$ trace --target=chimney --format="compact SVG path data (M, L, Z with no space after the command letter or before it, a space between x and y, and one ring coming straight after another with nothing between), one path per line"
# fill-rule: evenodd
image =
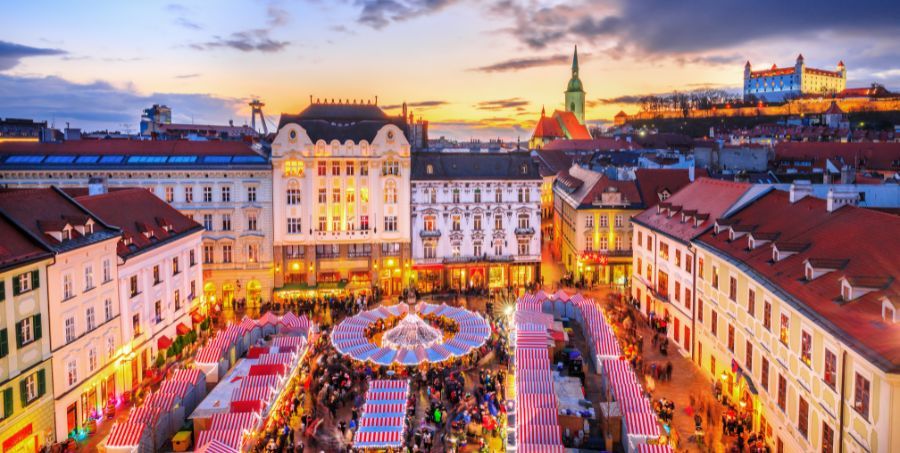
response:
M807 196L812 194L812 185L810 181L806 180L796 180L790 187L789 196L789 200L792 204L796 202Z
M844 165L840 171L840 184L855 184L855 173L854 168L848 165Z
M89 196L99 195L107 193L108 189L107 185L107 181L105 177L90 177L88 184L88 192Z
M691 165L688 169L689 177L689 181L693 182L695 179L695 169L694 165Z
M859 193L854 190L853 186L835 186L830 188L829 188L826 199L828 212L832 212L845 205L857 205L859 198Z

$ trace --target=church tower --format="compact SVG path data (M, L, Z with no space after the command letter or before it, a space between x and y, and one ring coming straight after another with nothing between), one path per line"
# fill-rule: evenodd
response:
M572 64L571 75L565 95L565 101L566 111L572 112L581 124L584 124L585 100L585 93L583 89L582 83L579 77L579 71L577 51L577 46L576 44Z

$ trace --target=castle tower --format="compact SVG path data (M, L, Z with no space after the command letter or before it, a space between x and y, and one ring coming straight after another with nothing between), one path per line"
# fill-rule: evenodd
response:
M566 111L572 112L581 124L584 124L585 100L585 94L582 83L579 77L579 70L577 52L577 46L575 46L571 71L571 75L565 95L565 101Z

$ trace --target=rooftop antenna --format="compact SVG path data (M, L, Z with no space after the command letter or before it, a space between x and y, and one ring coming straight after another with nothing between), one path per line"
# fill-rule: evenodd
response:
M254 131L257 131L256 126L256 119L257 113L260 118L260 122L262 126L264 135L268 135L268 130L267 125L264 118L262 108L266 105L258 99L254 99L248 104L251 108L251 126Z

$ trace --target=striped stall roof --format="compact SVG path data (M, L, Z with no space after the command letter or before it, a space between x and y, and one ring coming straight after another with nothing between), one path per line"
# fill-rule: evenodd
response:
M106 446L114 446L118 447L139 445L143 437L146 426L142 424L125 422L126 423L117 422L112 427L106 442Z
M180 397L184 397L190 389L190 384L185 381L180 381L164 380L160 386L158 392L163 393L170 393L176 395Z
M629 435L635 435L653 437L658 437L660 434L660 429L656 415L651 413L625 413L623 418L627 431Z
M232 397L231 402L255 401L259 401L265 404L272 398L272 391L270 388L258 386L248 387L242 385L232 391Z
M181 368L173 371L171 375L167 379L167 381L173 381L193 383L197 383L197 382L205 379L202 371L198 369L193 369Z
M196 449L194 453L239 453L238 450L229 446L223 442L217 439L213 439L201 447Z
M145 398L143 405L145 406L158 408L164 411L170 411L181 398L177 395L170 393L154 392Z
M212 415L209 430L229 430L233 429L244 430L253 430L260 424L260 414L255 412L243 412L241 413L218 413Z
M243 431L236 429L226 429L212 430L210 429L200 432L196 445L198 449L203 447L207 444L214 440L217 440L226 446L237 450L241 450L243 446Z
M403 436L402 427L395 429L387 430L387 428L380 428L376 431L367 431L360 429L356 434L354 440L354 446L358 448L377 448L400 447L403 441Z

